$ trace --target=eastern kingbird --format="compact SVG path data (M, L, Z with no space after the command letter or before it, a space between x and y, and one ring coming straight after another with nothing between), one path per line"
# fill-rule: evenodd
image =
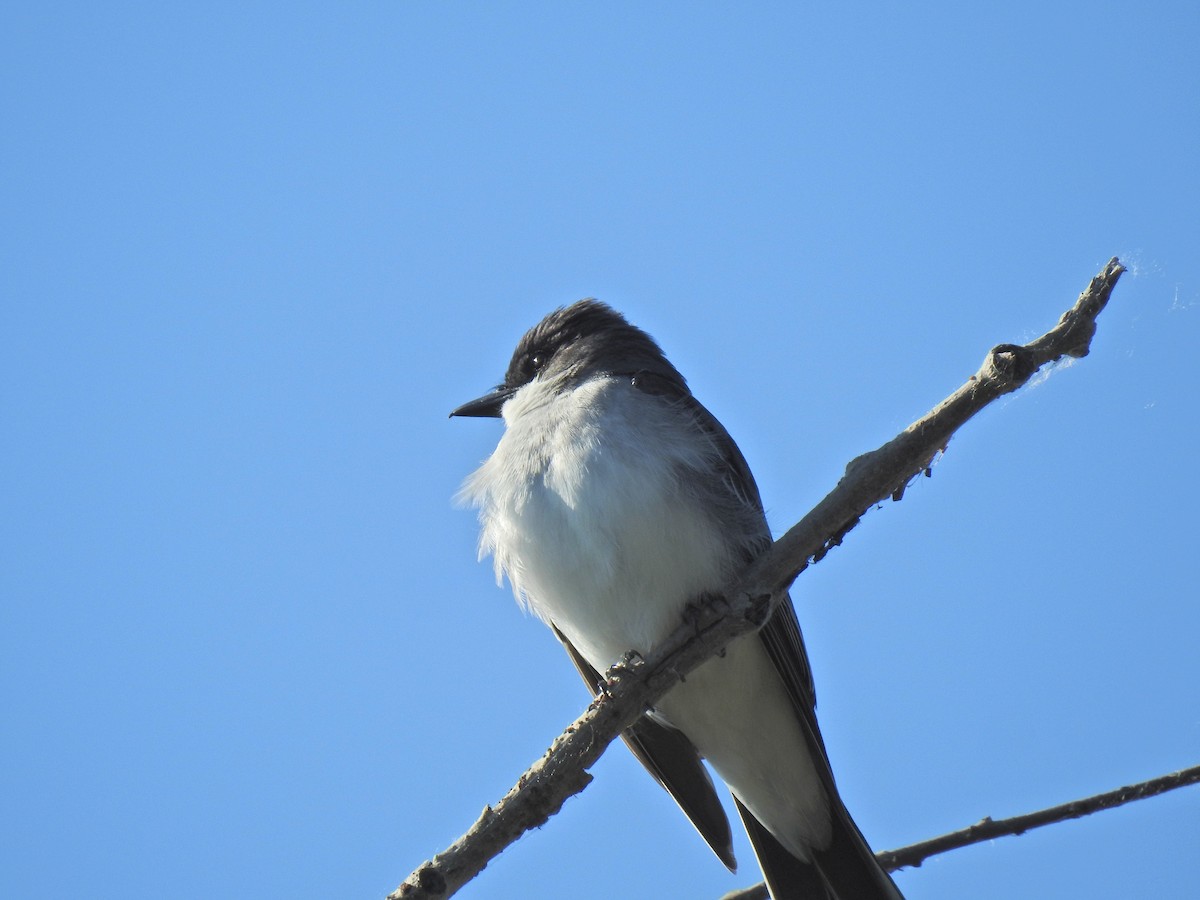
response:
M725 587L771 540L757 486L738 447L720 423L692 395L685 381L652 338L605 304L590 298L553 312L521 337L499 388L452 411L451 416L502 417L506 428L494 452L466 482L461 496L480 509L480 558L492 554L498 579L506 575L519 602L549 625L590 687L597 691L603 672L631 652L645 655L681 623L688 605ZM877 861L838 795L816 719L813 681L794 608L786 597L761 631L735 640L722 655L699 666L622 736L635 755L676 801L723 863L735 869L729 824L701 757L706 759L730 788L774 900L901 898L898 889Z

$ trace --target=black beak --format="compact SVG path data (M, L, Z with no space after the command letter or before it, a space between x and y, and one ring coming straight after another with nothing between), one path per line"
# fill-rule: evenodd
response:
M450 413L450 417L500 417L502 408L505 402L516 393L517 388L510 388L502 385L485 395L461 405Z

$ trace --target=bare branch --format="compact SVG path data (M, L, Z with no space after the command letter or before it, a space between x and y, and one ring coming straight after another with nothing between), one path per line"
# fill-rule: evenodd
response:
M723 895L719 900L770 900L770 896L767 888L763 881L745 888L734 890Z
M895 850L881 852L875 855L887 870L892 871L908 866L920 866L925 859L944 852L998 837L1022 834L1029 830L1069 819L1078 818L1200 782L1200 766L1195 766L1147 781L1119 788L1115 790L1030 813L999 820L986 817L970 827Z
M740 586L752 595L776 591L792 582L809 560L818 561L856 525L862 513L889 496L898 500L911 480L927 470L938 452L945 449L953 433L992 401L1023 386L1041 367L1067 356L1078 358L1088 355L1096 321L1124 269L1115 257L1091 282L1055 328L1026 345L1001 344L991 350L980 369L964 385L882 447L851 461L842 480L819 504L751 566Z
M1034 828L1088 815L1200 782L1200 766L1195 766L1150 780L1034 812L999 820L988 817L969 827L895 850L878 852L875 856L886 870L893 871L908 866L919 866L931 856L1003 836L1020 835ZM724 894L721 900L768 900L767 887L762 883Z
M606 689L494 807L487 807L471 829L450 847L419 867L389 896L389 900L449 897L486 867L487 863L526 831L539 826L559 810L567 798L584 789L592 777L587 772L614 739L688 673L735 638L762 626L800 571L835 547L868 509L889 497L899 499L908 483L927 468L957 430L988 403L1022 386L1039 368L1064 356L1086 356L1096 322L1124 268L1114 257L1053 329L1025 346L1002 344L991 351L980 370L953 394L887 444L852 461L838 485L819 505L766 551L723 596L699 606L692 617L643 659L630 660L608 670Z

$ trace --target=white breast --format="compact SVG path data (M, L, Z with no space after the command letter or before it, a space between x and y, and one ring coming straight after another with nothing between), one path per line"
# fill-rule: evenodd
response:
M463 495L481 509L480 555L493 554L498 576L507 576L518 598L544 620L555 625L600 672L630 651L645 652L676 625L686 602L723 584L731 564L718 524L702 511L680 476L700 464L695 444L658 397L642 394L623 379L598 378L561 395L536 381L522 389L504 408L506 431L495 452L465 484Z

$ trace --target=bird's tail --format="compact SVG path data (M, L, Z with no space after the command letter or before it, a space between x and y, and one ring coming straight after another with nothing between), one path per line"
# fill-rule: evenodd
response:
M835 796L832 803L832 836L829 846L819 851L814 850L812 860L804 861L795 857L735 798L736 803L773 900L904 900L902 895L887 872L882 868L841 802Z

